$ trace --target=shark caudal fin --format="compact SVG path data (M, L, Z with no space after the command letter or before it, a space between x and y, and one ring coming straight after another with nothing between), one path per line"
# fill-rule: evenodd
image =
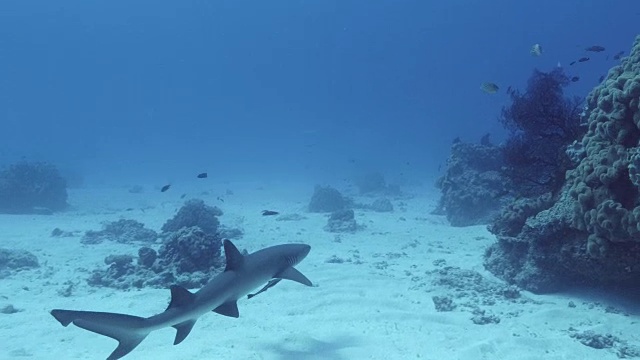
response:
M55 309L50 312L62 325L66 327L71 323L79 327L117 340L119 344L106 360L114 360L119 359L126 355L139 345L146 337L150 333L145 328L145 318L122 314L101 312L79 311Z

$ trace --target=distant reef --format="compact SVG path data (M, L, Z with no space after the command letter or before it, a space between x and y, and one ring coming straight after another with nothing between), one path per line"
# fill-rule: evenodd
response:
M606 77L587 97L584 117L587 123L587 133L567 150L576 165L566 172L565 180L559 191L519 199L503 209L488 228L497 236L497 242L486 251L485 267L502 279L537 293L553 292L577 284L625 289L638 287L640 283L640 36L638 36L629 57L610 69Z
M0 213L11 214L49 214L67 209L67 188L66 181L54 165L46 163L21 161L0 170Z

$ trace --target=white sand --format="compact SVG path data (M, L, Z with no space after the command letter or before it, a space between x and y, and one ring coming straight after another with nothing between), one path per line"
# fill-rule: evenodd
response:
M409 189L416 195L413 199L393 201L396 211L390 215L356 210L356 219L367 228L357 233L336 235L323 230L327 216L320 214L307 214L304 210L313 190L312 186L229 184L214 186L209 194L200 196L201 189L188 194L223 208L222 224L244 228L245 236L234 243L250 251L279 243L302 242L312 245L312 252L297 268L318 285L310 288L286 280L255 299L239 301L240 318L236 319L214 314L203 316L183 344L172 346L174 329L164 329L153 333L125 359L444 359L618 359L612 349L597 350L583 345L569 336L569 328L614 334L636 346L640 345L638 310L622 302L596 295L561 294L542 296L523 294L542 303L515 304L504 302L480 307L501 318L500 324L475 325L471 320L471 312L461 308L448 312L436 312L431 296L452 293L449 289L432 285L433 276L425 273L439 268L433 260L444 259L448 265L477 271L490 279L495 279L482 266L483 250L495 240L485 227L451 228L443 217L430 215L438 195L433 190ZM169 290L124 291L87 286L86 279L91 270L104 265L103 257L116 253L136 253L139 246L109 243L82 245L79 237L53 238L48 235L55 226L68 231L100 230L101 222L127 218L138 220L156 230L182 205L181 190L175 188L164 194L148 187L143 194L130 194L127 189L75 190L69 193L74 210L54 216L0 216L0 247L27 249L38 256L42 267L0 280L0 307L10 304L24 311L13 314L0 314L0 359L105 359L116 346L114 340L71 326L64 328L47 312L53 308L119 312L147 316L163 311L168 302ZM281 221L259 215L262 209L304 214L308 219L299 221ZM76 285L70 298L58 295L68 281ZM351 261L339 264L325 261L334 256ZM620 314L604 311L608 305L623 310ZM234 195L225 196L226 188L234 190ZM215 200L218 195L224 195L224 203ZM567 306L570 300L576 304L575 308Z

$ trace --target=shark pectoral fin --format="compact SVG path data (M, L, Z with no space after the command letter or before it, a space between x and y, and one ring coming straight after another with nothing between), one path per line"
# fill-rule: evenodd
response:
M294 281L308 286L312 286L312 284L310 280L304 275L296 269L293 267L289 267L284 270L275 276L273 277L278 278L285 279Z
M215 309L213 311L219 314L226 316L237 318L239 317L239 312L236 301L231 301L223 304L219 306Z
M176 345L180 343L188 336L197 320L195 319L193 320L189 320L173 326L176 330L177 331L176 336L174 340L174 345Z
M120 340L118 345L116 349L110 354L107 360L115 360L119 359L123 357L129 353L135 348L147 337L146 333L144 336L131 337L124 339Z
M194 301L195 295L185 288L177 285L173 285L170 287L171 293L171 299L169 304L166 310L176 307L184 306L185 305L190 304Z

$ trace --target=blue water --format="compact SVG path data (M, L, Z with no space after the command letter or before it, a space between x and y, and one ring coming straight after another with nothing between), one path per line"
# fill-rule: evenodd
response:
M489 96L478 89L485 80L522 89L533 68L549 71L559 63L582 79L569 90L583 97L615 62L605 57L629 49L640 23L640 6L636 0L448 1L405 0L339 1L53 1L3 0L0 4L0 165L22 158L50 161L84 178L84 183L105 185L139 181L170 182L203 170L222 180L271 179L323 181L365 170L382 171L390 177L412 180L429 178L446 158L452 138L473 141L489 131L499 140L502 132L496 117L508 99L504 91ZM595 44L606 46L607 52L591 55L591 61L568 68L569 62L585 55L583 48ZM529 48L539 42L545 51L541 57L530 57Z

